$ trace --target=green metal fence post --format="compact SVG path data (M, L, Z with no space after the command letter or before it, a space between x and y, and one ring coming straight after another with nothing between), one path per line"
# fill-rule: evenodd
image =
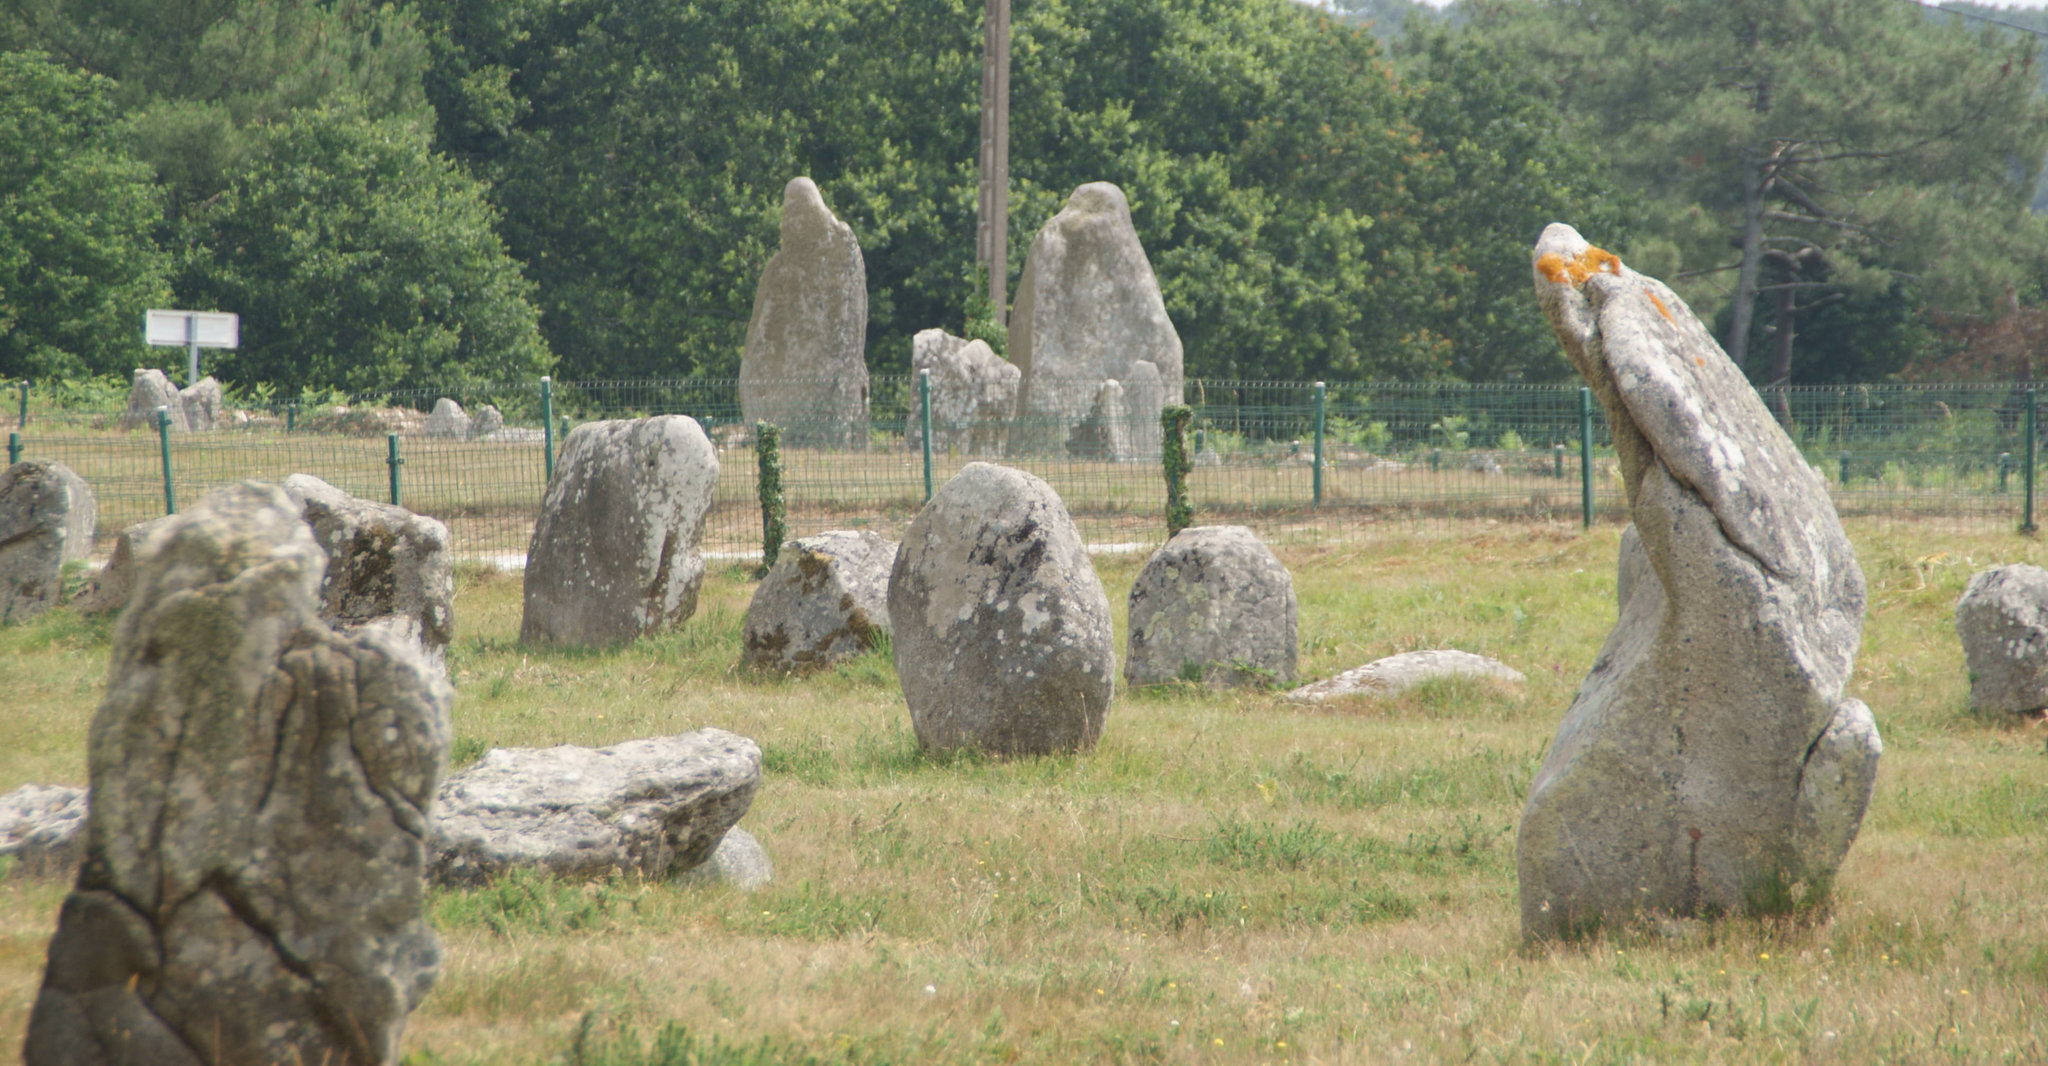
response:
M1313 476L1312 481L1313 505L1320 506L1323 497L1324 453L1327 390L1325 382L1317 381L1314 385L1314 407Z
M21 435L19 431L14 431L9 434L8 451L8 462L10 466L19 463L22 452Z
M2012 457L2010 452L2001 452L1998 458L1997 471L1997 492L2002 495L2008 491L2008 480L2012 465Z
M2032 533L2037 529L2034 519L2037 452L2037 394L2035 389L2029 388L2026 393L2024 467L2023 475L2024 495L2024 511L2021 532Z
M176 514L170 436L170 424L167 406L158 406L155 410L159 435L165 506L167 514Z
M28 399L30 387L30 379L24 378L19 384L19 406L18 427L25 429L28 417Z
M1845 451L1839 455L1839 480L1841 485L1845 487L1849 485L1851 478L1851 454Z
M555 464L554 433L554 418L552 396L552 382L550 376L544 376L540 378L543 431L544 457L545 479L551 483Z
M1582 387L1579 392L1581 484L1582 496L1582 526L1590 529L1594 519L1594 489L1591 436L1592 430L1592 398L1589 388Z
M1553 446L1554 469L1554 477L1561 480L1565 477L1565 446L1560 443Z
M924 500L929 502L933 494L932 428L930 394L930 369L920 370L918 380L922 445Z
M399 435L393 432L387 434L387 462L389 469L390 502L395 506L401 506L401 475L400 468L404 461L400 454Z
M286 404L286 428L288 434L295 431L296 416L300 405L295 401Z

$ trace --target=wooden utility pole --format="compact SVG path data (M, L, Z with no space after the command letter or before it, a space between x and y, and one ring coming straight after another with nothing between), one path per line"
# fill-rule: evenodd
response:
M1009 164L1010 0L986 0L981 109L981 128L977 225L977 263L986 268L993 315L998 323L1007 324L1007 201Z

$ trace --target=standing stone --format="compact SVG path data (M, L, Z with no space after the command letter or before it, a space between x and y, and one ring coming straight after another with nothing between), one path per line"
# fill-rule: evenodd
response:
M428 437L440 439L467 439L471 434L472 420L459 403L447 397L440 397L425 420L424 431Z
M2048 708L2048 570L2024 563L1993 568L1973 575L1955 610L1955 625L1964 650L1970 681L1971 707L1988 713L2025 714Z
M523 642L598 647L617 644L678 624L694 613L705 566L698 548L721 468L711 443L694 418L670 415L645 419L601 421L578 425L569 435L550 481L530 544L524 582Z
M878 645L889 629L886 593L898 546L873 532L832 531L784 543L771 570L757 587L743 621L743 662L750 666L784 672L816 670L859 655Z
M1120 382L1111 379L1100 383L1086 419L1074 426L1066 442L1067 452L1077 458L1093 459L1115 462L1127 462L1133 458L1130 435L1130 418L1124 402L1125 392Z
M838 449L865 449L869 422L869 378L863 354L868 313L864 259L853 231L827 208L814 182L799 176L785 186L780 246L767 265L758 284L741 363L739 390L743 418L747 426L764 419L781 427L783 444Z
M212 431L223 426L224 399L222 387L216 379L210 375L179 391L179 401L185 416L188 429L195 432Z
M1122 380L1128 429L1128 443L1132 461L1158 462L1162 457L1163 430L1161 417L1166 401L1166 387L1158 368L1149 361L1139 360L1132 364L1127 377Z
M1290 573L1252 531L1242 526L1198 526L1183 529L1152 555L1134 583L1129 598L1129 632L1124 676L1133 685L1157 684L1193 676L1212 686L1291 684L1297 665L1297 606Z
M118 424L121 430L147 429L154 430L157 425L155 410L159 407L166 407L170 431L183 432L189 429L183 398L179 391L160 370L137 368L134 373L128 405Z
M1142 375L1133 364L1148 361L1158 376L1161 403L1180 403L1183 379L1182 345L1165 309L1161 291L1134 228L1124 193L1114 184L1099 182L1081 185L1034 239L1014 300L1009 337L1012 357L1021 370L1018 428L1028 449L1041 454L1059 449L1074 426L1086 417L1105 378L1129 384ZM1158 410L1149 413L1156 425Z
M23 1052L27 1065L251 1063L395 1064L403 1024L437 976L440 947L422 916L426 834L450 739L449 689L412 649L379 633L344 638L320 621L316 604L325 558L291 499L276 487L249 482L217 491L150 540L134 600L115 630L107 688L87 742L90 794L83 867L61 910Z
M486 438L504 428L504 418L499 408L492 404L484 404L472 420L468 436L478 439Z
M165 516L129 526L116 536L109 561L95 574L88 590L74 602L74 608L84 615L115 612L125 608L132 593L139 559L148 536L174 516Z
M921 371L931 370L931 405L934 451L986 455L1002 455L1015 409L1020 372L1016 366L997 356L984 340L967 341L938 329L927 329L913 337L912 383ZM906 437L913 450L921 446L921 413L914 393L906 424Z
M895 662L919 743L928 750L974 749L1007 755L1072 751L1094 745L1113 694L1115 658L1107 597L1060 497L1043 480L1013 468L970 462L935 494L910 524L891 574L888 599Z
M545 749L491 749L476 764L452 776L440 790L433 830L431 876L437 885L476 885L516 868L539 869L561 877L592 878L623 872L660 880L678 876L709 860L723 838L748 809L761 781L761 755L754 741L719 729L704 729L688 734L630 741L603 749L562 746Z
M1643 559L1622 561L1631 588L1618 620L1533 780L1518 834L1518 869L1525 938L1567 936L1644 917L1774 913L1823 897L1861 822L1882 747L1869 708L1843 694L1858 644L1866 594L1863 577L1822 482L1689 308L1663 284L1634 273L1563 225L1552 224L1534 250L1537 297L1564 347L1608 412Z
M64 564L90 558L96 521L96 502L88 484L60 462L28 459L0 472L0 624L22 622L56 605L61 601Z
M285 480L282 487L301 506L301 512L328 559L322 591L322 617L346 633L369 627L385 629L417 646L429 663L442 668L453 633L454 580L445 524L397 506L358 499L311 475L295 474Z

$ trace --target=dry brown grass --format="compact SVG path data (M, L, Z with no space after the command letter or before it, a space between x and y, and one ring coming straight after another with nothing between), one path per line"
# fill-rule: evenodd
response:
M698 616L676 633L604 655L527 651L517 646L518 580L465 571L459 605L457 729L465 756L490 745L595 744L715 724L761 741L768 778L745 823L774 855L778 880L761 894L644 884L542 886L534 901L507 909L480 892L436 894L447 957L441 982L407 1029L417 1062L558 1062L581 1026L631 1025L640 1036L585 1052L588 1063L664 1061L630 1051L667 1022L686 1026L703 1061L1074 1062L2038 1062L2048 1058L2048 898L2032 893L2048 853L2042 729L1972 717L1949 613L1971 571L1999 562L2043 561L2040 543L2008 534L1860 521L1851 525L1873 592L1854 691L1875 708L1888 745L1877 797L1829 913L1809 922L1729 922L1675 942L1630 935L1529 952L1517 940L1512 830L1529 774L1611 622L1615 528L1391 533L1286 550L1302 602L1303 673L1320 677L1394 651L1449 645L1500 657L1530 675L1521 692L1451 684L1387 702L1301 710L1266 694L1213 695L1177 688L1120 695L1101 746L1086 756L1002 762L920 756L887 661L878 655L808 681L762 681L733 671L748 586L738 566L715 566ZM105 659L104 631L64 616L0 635L0 785L81 778L83 734ZM20 1040L61 887L0 880L0 1047ZM1141 556L1097 558L1118 615Z

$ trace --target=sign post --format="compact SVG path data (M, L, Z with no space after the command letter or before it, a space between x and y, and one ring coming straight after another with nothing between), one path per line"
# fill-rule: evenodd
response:
M177 346L186 348L188 359L188 387L199 380L199 348L237 348L239 343L239 317L234 313L152 309L145 313L145 343L154 346Z

